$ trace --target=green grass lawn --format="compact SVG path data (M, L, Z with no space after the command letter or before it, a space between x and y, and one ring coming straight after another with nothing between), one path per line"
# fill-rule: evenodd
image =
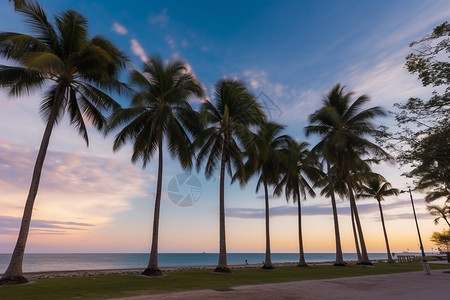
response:
M188 271L184 270L165 272L165 276L155 278L151 278L138 275L110 275L83 277L41 279L27 284L15 286L0 286L0 299L44 299L48 300L55 299L71 299L75 298L90 299L99 299L171 292L201 289L211 289L223 291L229 290L233 286L306 280L323 279L393 273L417 271L423 270L420 263L401 263L393 264L379 263L372 267L366 267L351 265L346 267L320 266L314 266L303 268L292 266L279 267L274 270L264 270L257 268L251 268L233 269L232 274L214 274L209 270ZM450 265L436 265L431 265L432 270L441 269L449 269Z

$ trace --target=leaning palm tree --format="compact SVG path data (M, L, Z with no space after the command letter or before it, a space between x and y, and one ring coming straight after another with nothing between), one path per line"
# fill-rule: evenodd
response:
M365 138L365 136L374 134L378 132L371 122L375 117L385 115L384 111L379 107L373 107L368 109L362 110L362 106L370 100L366 95L359 96L352 104L351 100L353 93L344 93L344 88L337 84L323 100L324 106L310 116L310 125L306 127L306 131L307 135L314 134L322 135L322 139L316 147L322 150L326 159L330 160L336 165L338 178L347 185L349 193L350 205L354 215L357 228L362 255L362 264L371 264L369 260L353 191L354 187L350 176L352 169L352 162L359 159L358 157L361 153L370 154L390 161L392 157L377 145Z
M254 142L247 154L249 157L246 163L247 174L257 173L259 176L257 183L256 190L257 193L262 184L264 189L265 209L266 249L265 258L263 269L274 269L271 261L270 238L269 198L269 193L268 189L269 185L278 185L283 166L287 167L289 154L289 144L293 143L292 137L285 135L279 135L284 128L284 126L271 122L262 122L258 131L254 136L253 140Z
M360 193L357 195L362 198L374 198L377 200L379 208L385 240L388 257L388 263L393 263L394 261L391 255L388 239L386 231L383 213L382 209L381 202L385 197L394 195L398 195L399 191L398 189L392 187L390 183L384 180L384 178L380 176L376 176L379 174L375 174L369 177L360 187L359 185Z
M27 22L36 33L35 35L7 32L0 33L0 56L14 63L10 65L0 65L0 86L9 89L10 96L20 96L35 90L44 90L43 98L40 109L46 125L34 168L31 184L25 206L19 236L8 267L2 278L0 283L22 283L28 281L23 277L22 268L23 257L30 225L33 207L38 190L42 169L53 128L67 111L71 123L88 144L86 120L100 131L105 128L106 120L102 112L120 107L112 98L102 91L119 91L125 87L117 78L119 71L125 66L126 58L112 43L100 36L88 38L87 20L75 11L69 10L56 17L55 24L49 22L44 11L37 3L30 2L25 4L17 11L25 16Z
M298 220L299 250L299 261L297 266L302 267L307 266L304 255L302 228L302 218L301 199L306 200L307 193L310 197L315 197L315 191L309 182L315 182L326 176L318 167L319 164L316 159L311 156L306 142L291 142L288 146L289 158L287 166L283 167L282 174L282 179L276 187L274 193L280 195L284 189L287 202L292 196L294 203L297 202Z
M205 175L207 179L212 177L217 168L219 168L219 241L219 260L214 272L230 272L227 263L226 243L225 232L225 194L224 190L225 172L227 171L230 176L234 175L241 181L241 185L245 180L245 174L242 150L248 145L252 138L252 134L248 127L259 124L265 120L265 116L260 105L255 98L240 81L235 80L223 79L216 84L214 92L215 104L208 101L203 103L200 113L200 122L204 129L197 134L195 143L199 150L197 156L197 161L196 165L198 170L204 168Z
M438 224L440 219L442 218L447 224L450 228L449 217L450 219L450 206L446 205L445 205L441 207L437 205L427 205L427 209L430 214L434 216L436 216L438 217L434 219L434 223L437 225Z
M166 142L171 156L177 158L183 168L191 168L194 152L190 138L186 130L195 135L198 131L198 115L191 107L188 101L191 96L204 97L204 92L201 85L192 73L188 72L185 64L180 61L171 61L165 66L159 57L153 57L145 64L143 73L136 70L131 71L131 83L138 89L132 99L132 107L120 110L113 114L111 120L111 128L126 125L116 136L113 147L114 152L118 150L128 141L133 142L133 153L131 158L133 163L142 159L144 169L157 150L158 153L158 172L154 211L152 243L148 267L144 270L143 275L154 276L162 275L158 265L158 238L163 166L163 143Z

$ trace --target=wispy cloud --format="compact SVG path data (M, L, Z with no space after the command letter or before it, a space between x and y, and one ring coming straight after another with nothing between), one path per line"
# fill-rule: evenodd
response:
M134 54L140 57L141 61L146 62L148 61L148 57L145 51L137 39L132 39L130 40L131 44L131 49Z
M256 90L265 92L265 93L274 97L279 98L283 96L286 90L286 86L280 83L270 81L268 73L264 71L247 70L243 72L244 79L249 82L251 87Z
M135 165L112 158L105 158L91 154L58 152L59 151L48 151L42 175L39 194L36 199L34 210L34 215L37 219L46 220L51 220L54 225L58 222L64 222L65 226L71 225L78 226L82 223L67 223L67 220L76 220L81 217L88 219L90 224L98 225L107 223L112 220L117 213L132 209L132 199L146 195L145 188L148 184L154 184L148 176L142 175L142 171ZM20 216L29 186L31 174L37 151L26 146L12 143L7 140L0 140L0 182L2 214L14 217ZM36 223L42 227L41 223Z
M93 194L104 193L124 193L128 187L134 189L136 185L131 178L127 179L119 175L115 176L111 176L111 174L121 174L139 172L139 168L129 163L122 165L118 160L85 155L87 154L61 152L49 150L46 159L44 166L43 177L40 188L44 190L53 190L58 189L68 193L77 193L81 191ZM37 151L33 149L12 143L6 140L1 140L0 147L0 184L7 182L11 185L24 190L28 187L30 174L32 169Z
M169 19L167 12L167 8L164 8L161 13L157 14L153 14L149 16L149 22L153 24L158 24L162 27L163 27L168 23Z
M403 201L394 201L396 202L384 203L383 206L383 210L385 213L386 220L407 219L411 218L411 214L405 213L401 210L409 205ZM265 217L265 210L262 208L228 208L226 214L230 217L249 219L261 219ZM317 216L321 215L326 216L332 216L332 211L331 204L316 204L318 205L307 206L303 205L302 212L302 216ZM270 213L271 217L284 216L297 216L298 212L296 206L288 205L281 205L283 206L270 207ZM358 203L358 211L360 215L373 215L377 222L379 218L379 213L378 205L374 199L373 202ZM350 215L350 207L348 202L338 205L338 209L339 215ZM429 214L419 212L422 218L430 218Z
M176 47L176 42L174 38L169 35L166 36L166 41L170 48L170 49L174 50Z
M43 220L35 219L31 221L30 230L35 233L42 234L67 234L74 230L76 231L85 230L95 226L94 224L78 222L67 221ZM17 217L5 216L0 216L0 235L16 235L20 226L21 222L21 218Z
M113 31L118 34L123 35L129 34L128 33L128 29L119 23L118 22L114 22L112 27L112 31Z
M255 95L261 103L261 104L270 118L274 118L278 117L282 114L282 110L279 105L279 100L285 96L286 91L286 87L280 83L270 81L268 73L264 71L247 70L243 72L243 78L245 82L248 82Z
M248 219L261 218L265 218L265 210L262 208L228 208L226 213L228 217L244 218ZM286 206L279 206L270 208L270 215L274 217L279 216L296 216L298 212L297 207L293 206ZM303 210L302 215L331 215L331 208L324 206L313 206L311 207L304 207Z
M290 125L293 123L298 124L299 121L306 121L308 114L304 112L312 113L320 104L321 95L313 89L301 90L294 88L290 88L286 85L270 80L270 77L268 73L264 71L246 70L243 74L244 81L248 82L250 86L255 92L255 94L261 102L270 118L274 118L283 124Z

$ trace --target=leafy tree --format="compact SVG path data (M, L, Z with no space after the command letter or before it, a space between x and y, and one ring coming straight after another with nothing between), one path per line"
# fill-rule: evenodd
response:
M304 142L299 143L294 141L288 144L288 149L289 158L287 162L287 166L284 166L282 172L282 178L276 187L274 193L280 196L283 190L284 190L287 202L292 197L293 201L297 203L298 217L299 252L299 262L297 266L307 266L304 255L303 239L302 232L302 218L301 199L306 200L307 193L310 197L315 197L315 191L309 182L315 182L326 176L320 169L319 163L316 158L312 156L307 148L308 144Z
M443 229L443 231L441 232L433 232L432 237L431 235L430 240L438 246L440 251L443 252L445 249L445 252L449 252L450 236L450 229Z
M163 142L167 143L171 157L176 157L183 168L191 168L194 151L188 132L194 134L198 133L198 115L191 107L188 101L192 96L203 97L204 93L201 85L193 75L187 71L186 65L180 61L171 61L165 66L159 57L153 57L145 64L143 73L136 70L131 71L131 81L138 89L132 99L132 107L119 110L111 116L111 128L125 125L117 135L114 142L113 148L115 152L128 141L133 143L132 160L134 164L138 159L142 159L144 169L157 150L158 153L158 171L153 224L152 246L148 265L142 275L155 276L162 275L158 265L158 238L163 166Z
M255 173L259 174L256 189L257 193L262 184L264 189L265 203L265 218L266 240L266 248L265 259L263 269L274 269L271 260L270 239L269 196L268 186L279 184L280 175L282 171L283 167L287 165L288 154L287 150L289 144L293 142L290 136L279 134L284 128L283 126L272 122L263 122L253 139L254 143L254 147L247 154L249 158L246 164L246 168L251 171L246 174Z
M386 231L383 213L382 209L381 202L385 197L394 195L398 195L399 190L392 187L390 183L386 181L380 176L371 176L358 188L362 191L357 196L364 198L374 198L377 200L379 208L385 240L388 257L388 262L393 264L394 260L392 258L389 245L388 238Z
M357 228L362 255L362 264L371 264L368 257L358 212L353 191L354 189L354 184L350 176L352 172L357 173L357 170L353 169L362 154L370 154L381 159L390 159L390 156L381 148L364 137L368 135L374 135L377 131L371 121L378 116L386 115L380 107L374 107L362 110L362 106L370 100L366 95L360 96L353 103L351 100L353 93L344 93L344 88L337 84L323 100L323 107L310 116L310 125L306 127L306 135L315 134L321 135L322 139L314 148L320 150L326 159L336 165L337 177L346 184L349 195L351 209L354 215Z
M410 98L404 103L394 103L396 110L393 114L400 129L395 132L389 132L388 127L383 127L384 131L379 137L379 141L384 143L397 152L397 161L404 165L412 165L412 170L404 175L418 179L416 185L419 190L427 191L427 203L443 197L450 202L450 89L449 85L450 79L450 64L449 60L450 46L450 24L446 22L434 28L432 32L419 40L412 42L409 46L414 50L406 58L406 66L409 72L418 76L424 86L432 86L436 88L429 100L425 100L418 98Z
M445 205L441 207L437 205L427 205L427 209L431 215L436 216L438 217L434 219L434 223L437 225L438 224L440 219L442 218L447 224L450 228L449 217L450 219L450 207L449 205Z
M1 279L1 283L22 283L28 281L23 277L22 264L34 203L38 190L42 169L53 128L62 118L66 110L72 124L88 145L86 120L98 130L106 129L106 119L101 112L119 108L118 104L102 90L110 92L122 90L124 86L117 78L119 71L125 66L126 58L111 42L100 36L88 38L88 21L76 11L68 10L56 17L54 25L49 22L45 13L39 4L29 2L17 11L24 15L35 34L31 35L9 32L0 32L0 55L14 63L10 65L0 65L0 87L8 89L11 96L19 96L37 90L44 90L40 110L46 125L34 168L31 184L26 202L18 239L8 268Z
M260 105L241 81L224 79L217 82L214 92L215 103L204 101L200 113L200 123L204 129L197 134L195 144L199 148L196 165L198 170L204 168L206 179L213 177L215 170L219 167L219 189L219 233L220 237L218 266L215 268L215 272L230 272L227 263L225 228L225 172L227 171L229 176L233 176L240 180L241 184L245 184L245 171L243 159L243 150L252 141L253 133L247 128L260 124L265 120L265 116Z

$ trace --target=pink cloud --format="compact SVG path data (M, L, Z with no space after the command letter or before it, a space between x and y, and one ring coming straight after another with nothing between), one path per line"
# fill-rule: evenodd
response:
M118 22L114 22L112 27L112 31L113 31L118 34L123 35L129 34L128 33L128 29L119 23Z
M140 58L143 62L147 62L148 61L148 57L143 48L137 39L131 39L131 49L134 54L140 57Z

